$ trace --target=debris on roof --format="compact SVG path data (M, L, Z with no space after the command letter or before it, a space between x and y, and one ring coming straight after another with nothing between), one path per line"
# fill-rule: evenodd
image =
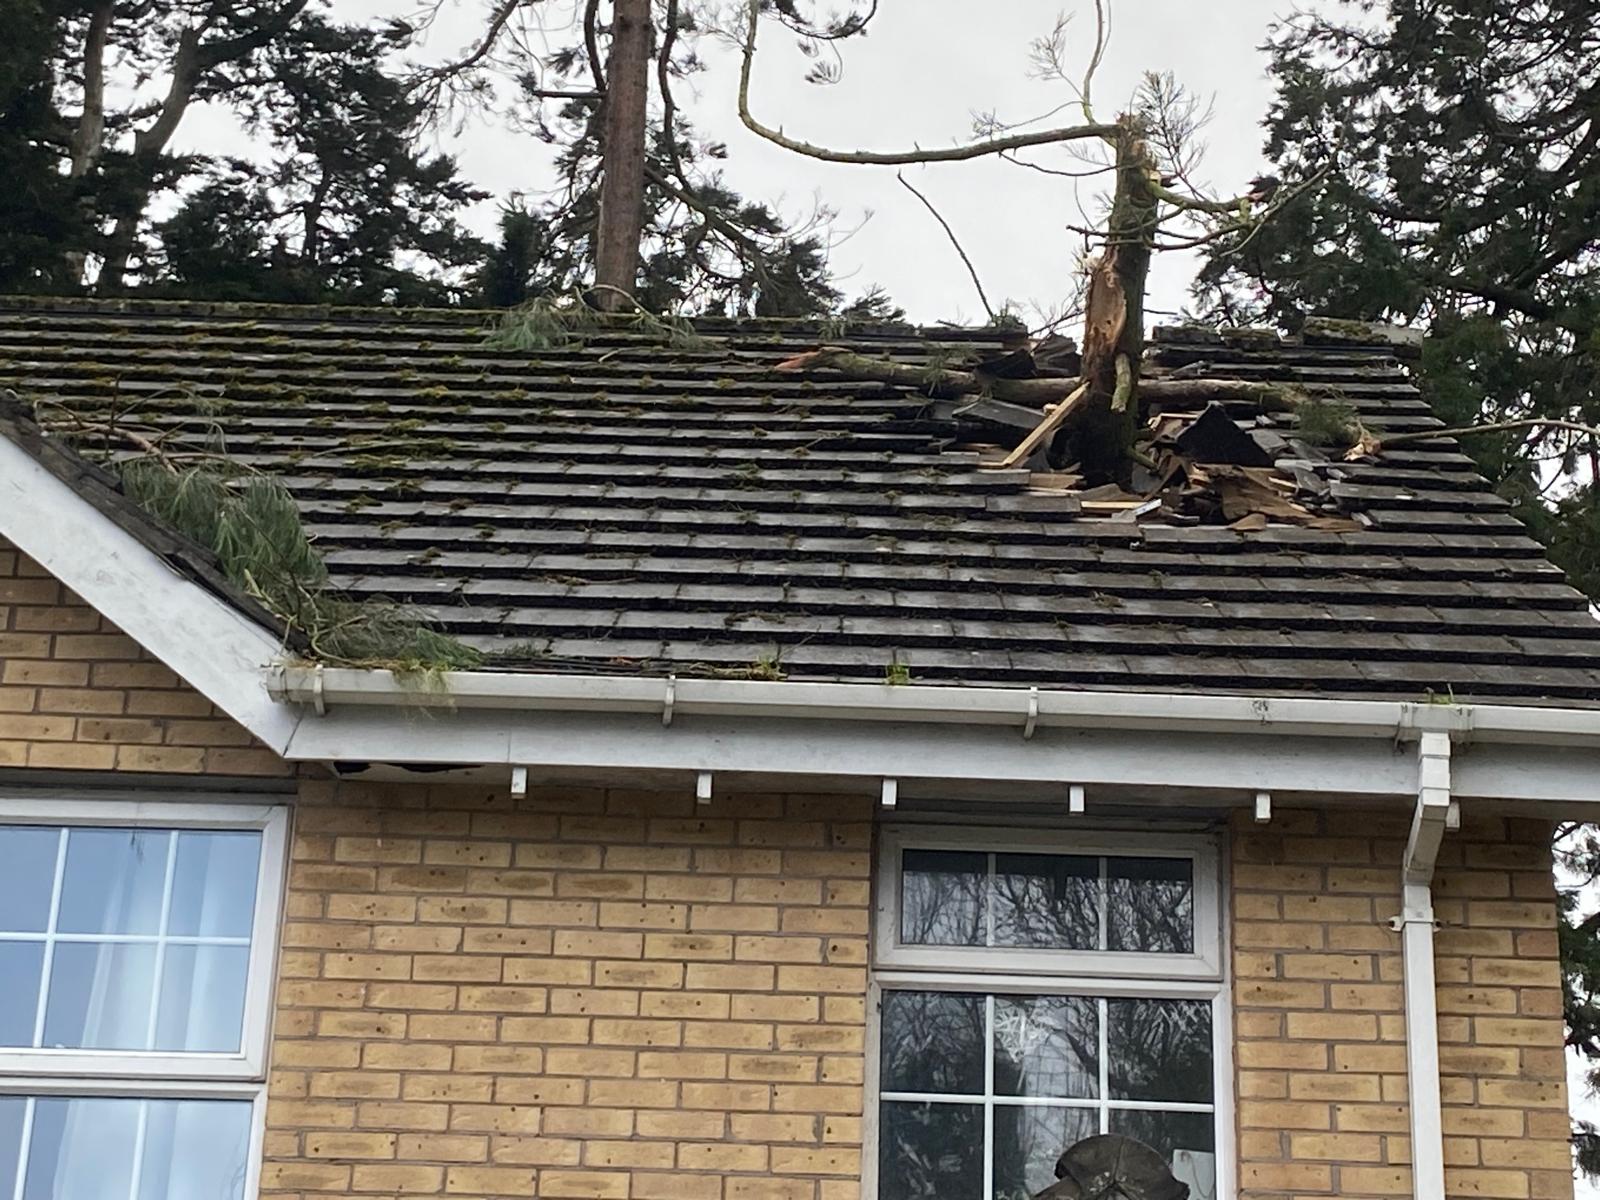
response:
M1000 468L1075 376L1068 350L1020 347L995 331L828 326L803 322L697 322L692 339L605 324L550 349L506 349L490 339L497 313L0 299L0 383L55 414L114 414L118 430L230 459L287 487L338 592L404 604L502 669L664 673L926 683L1404 697L1600 703L1600 626L1453 442L1424 440L1347 463L1338 431L1356 423L1389 437L1439 428L1388 340L1305 340L1183 329L1157 332L1147 365L1146 456L1133 491L1085 490L1073 464L1036 455ZM897 375L868 381L780 365L834 344ZM127 440L77 437L73 445L101 461L139 453ZM1270 399L1289 391L1316 402L1279 412Z

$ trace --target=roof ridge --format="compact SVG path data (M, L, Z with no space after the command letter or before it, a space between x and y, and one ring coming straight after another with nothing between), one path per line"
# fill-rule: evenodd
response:
M315 304L254 301L221 301L124 296L114 297L41 295L0 293L0 313L77 313L86 315L219 318L265 321L313 321L379 325L405 323L449 325L466 327L486 326L514 309L486 307L459 307ZM994 327L883 321L851 322L836 336L842 340L917 337L932 341L986 340L1008 337L1015 331ZM760 332L814 333L823 341L840 322L827 318L685 316L692 328L706 334ZM618 315L616 322L623 325L630 318ZM606 321L606 314L595 313L596 320Z

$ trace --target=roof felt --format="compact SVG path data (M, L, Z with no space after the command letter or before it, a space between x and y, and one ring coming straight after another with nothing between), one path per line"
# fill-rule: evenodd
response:
M526 669L1092 688L1509 700L1600 705L1600 626L1453 443L1429 443L1367 463L1306 465L1366 527L1348 533L1274 524L1257 532L1090 517L1072 493L1035 487L1028 470L987 470L962 443L995 438L968 413L900 388L773 371L776 363L827 341L913 363L999 349L996 334L897 327L840 332L796 323L704 324L709 343L677 348L648 333L609 330L546 352L495 350L485 336L494 314L0 299L0 384L51 414L116 411L123 426L169 436L166 447L211 445L280 479L294 494L340 589L413 603L453 634ZM1390 432L1437 426L1390 347L1378 343L1321 345L1178 332L1157 339L1155 365L1210 377L1298 382L1355 404L1367 425ZM1246 405L1231 413L1247 426L1266 421Z

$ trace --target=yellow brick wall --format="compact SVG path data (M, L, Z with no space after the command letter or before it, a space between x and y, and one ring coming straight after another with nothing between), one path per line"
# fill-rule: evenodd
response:
M284 763L27 557L0 538L0 769L12 767L257 776L289 775Z
M633 1200L846 1200L860 1193L871 799L733 795L698 810L691 795L557 789L513 802L505 790L303 784L292 851L262 1193L273 1200L325 1194L509 1197L627 1197Z
M1233 913L1241 1200L1280 1200L1288 1196L1393 1197L1411 1195L1400 937L1386 923L1399 909L1399 864L1408 824L1405 814L1282 812L1265 829L1241 819L1232 833ZM1436 956L1448 1197L1517 1200L1571 1200L1571 1180L1550 823L1468 816L1462 832L1446 836L1436 887Z

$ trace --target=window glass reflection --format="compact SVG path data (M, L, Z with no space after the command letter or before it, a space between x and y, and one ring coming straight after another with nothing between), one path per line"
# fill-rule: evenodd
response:
M1148 859L1114 858L1108 859L1107 884L1108 898L1107 949L1124 952L1190 953L1194 951L1193 863L1188 858Z
M1196 1103L1211 1103L1213 1096L1211 1005L1202 1001L1131 999L1115 999L1108 1001L1108 1055L1110 1092L1113 1099Z
M885 1102L880 1110L879 1200L982 1200L984 1165L984 1137L983 1106L972 1104L893 1102Z
M60 834L60 829L20 826L0 826L0 932L42 932L47 926Z
M988 854L923 850L905 850L902 861L901 942L912 945L983 945L985 941L985 901Z
M1061 996L1008 997L995 997L994 1030L994 1090L995 1095L1055 1098L1084 1098L1096 1096L1098 1081L1098 1002L1092 998Z
M891 991L883 995L881 1034L881 1089L892 1092L980 1094L984 1091L985 997L977 994Z
M993 1200L1027 1200L1056 1182L1054 1167L1064 1150L1099 1131L1098 1111L1093 1109L1006 1105L997 1105L994 1111L994 1157Z
M73 828L69 830L57 928L68 933L154 934L159 931L171 836L167 830Z
M1006 946L1090 950L1098 947L1099 919L1099 862L1098 858L1060 855L1001 854L996 855L994 884L995 904L995 945Z

